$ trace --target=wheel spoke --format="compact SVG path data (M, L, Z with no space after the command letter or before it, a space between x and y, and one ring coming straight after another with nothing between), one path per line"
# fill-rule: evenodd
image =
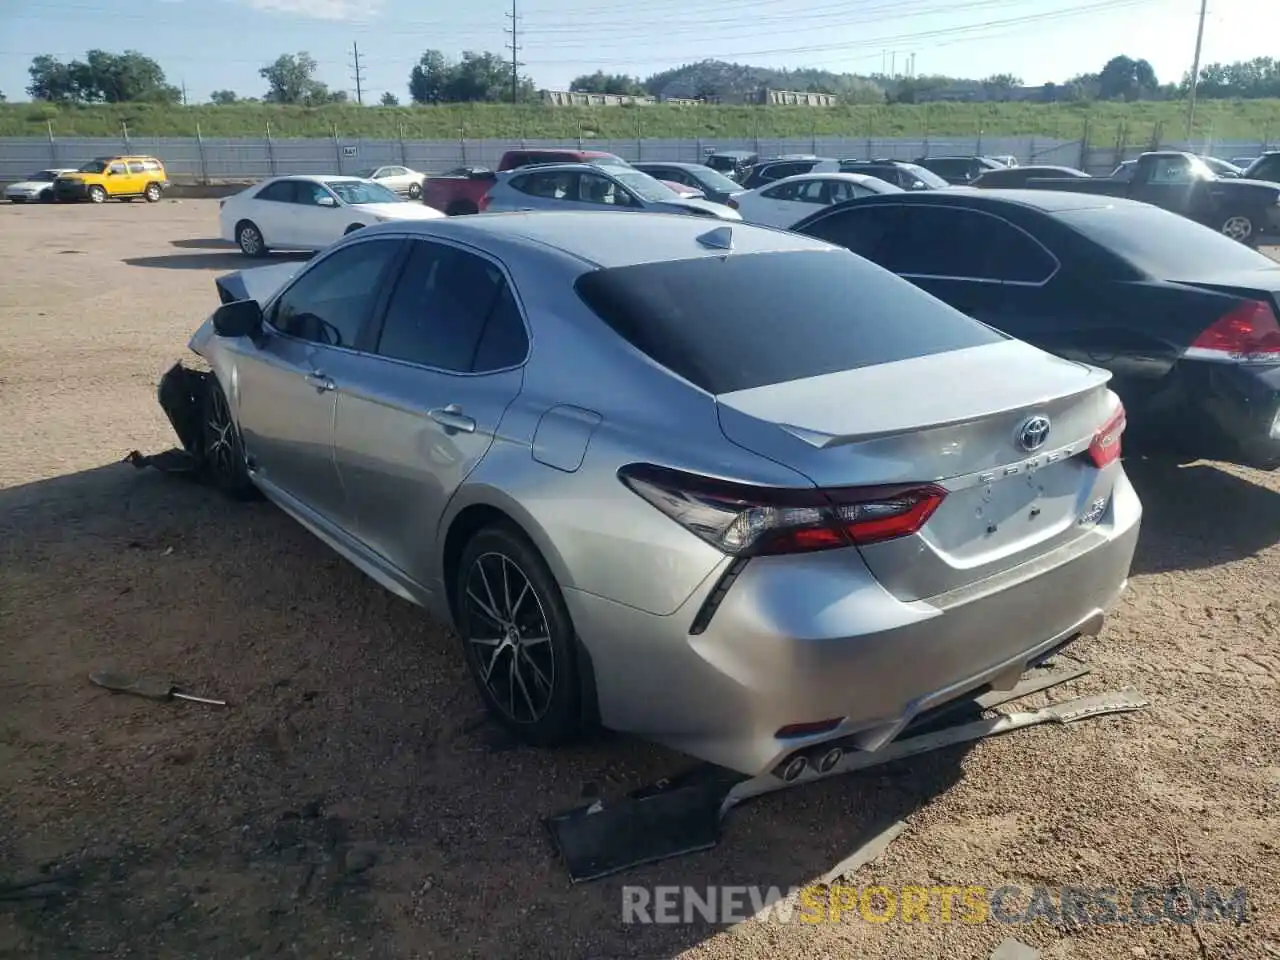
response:
M521 566L505 554L495 551L480 555L471 564L464 596L469 619L468 644L480 683L487 691L491 704L511 722L521 725L537 723L551 707L555 686L555 648L551 643L549 624L540 596ZM510 659L504 666L501 662L504 654ZM502 583L494 582L499 575ZM490 634L496 628L498 636Z
M467 592L467 596L476 606L482 615L500 629L504 626L505 622L492 607L476 594L472 589L468 588Z

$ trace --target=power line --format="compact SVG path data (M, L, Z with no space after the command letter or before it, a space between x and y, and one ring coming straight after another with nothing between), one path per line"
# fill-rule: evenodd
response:
M517 8L517 0L512 0L510 12L504 15L511 21L511 27L502 29L512 37L510 43L505 45L511 50L511 102L514 104L518 102L519 87L519 68L523 65L518 59L519 47L519 24L520 18Z
M353 41L353 60L352 67L354 72L353 75L356 87L357 104L362 106L363 102L362 97L363 77L358 46L358 42Z

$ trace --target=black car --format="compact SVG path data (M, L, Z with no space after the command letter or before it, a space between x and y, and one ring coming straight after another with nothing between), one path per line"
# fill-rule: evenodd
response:
M1262 254L1187 219L1146 203L1069 192L957 189L860 198L821 210L791 227L793 231L838 244L894 272L970 316L1060 356L1111 370L1113 387L1126 404L1135 438L1190 454L1267 467L1280 466L1280 266Z
M943 157L925 157L917 158L915 163L930 170L952 185L967 185L988 171L1007 169L1005 165L988 157L974 156L945 156Z
M783 178L809 173L820 163L839 163L814 156L776 158L755 164L741 179L742 189L753 189Z
M646 161L632 163L634 168L660 180L677 183L701 191L707 200L723 204L727 203L730 194L742 191L744 187L723 174L705 165L670 161Z
M1027 166L1009 167L997 170L988 170L975 179L970 185L977 188L1019 188L1025 186L1028 180L1033 178L1046 179L1077 179L1088 178L1092 175L1075 168L1060 166L1037 165Z
M872 176L906 190L929 190L945 188L951 185L946 181L928 169L912 163L889 159L876 159L874 160L841 160L839 166L839 171L845 173L855 173Z

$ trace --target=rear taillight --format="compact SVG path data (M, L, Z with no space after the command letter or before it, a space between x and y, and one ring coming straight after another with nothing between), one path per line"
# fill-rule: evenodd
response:
M692 533L733 557L801 553L875 543L911 535L920 530L945 498L946 490L931 484L822 489L773 488L739 484L645 464L632 464L621 469L618 476L628 487Z
M1096 467L1102 468L1117 460L1121 455L1122 444L1121 439L1127 423L1126 413L1122 403L1108 421L1095 432L1088 449L1088 454Z
M478 203L478 210L481 212L485 212L491 203L491 198L487 192L480 199Z
M1273 362L1280 359L1280 324L1271 305L1265 302L1251 300L1239 304L1198 336L1190 348L1196 354L1207 357L1241 361L1262 360Z

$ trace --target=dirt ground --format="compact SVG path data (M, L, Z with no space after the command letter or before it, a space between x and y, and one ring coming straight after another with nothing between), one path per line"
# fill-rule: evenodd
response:
M0 911L0 955L9 957L304 958L537 957L984 958L1009 935L1042 949L1044 958L1280 957L1280 477L1216 464L1128 464L1148 512L1129 590L1102 635L1071 649L1095 670L1052 698L1133 686L1152 700L1149 711L1045 727L760 799L733 812L717 850L572 887L539 819L546 814L647 783L683 763L668 751L616 737L552 754L514 746L486 723L454 639L369 580L269 504L233 505L203 488L119 462L131 450L162 451L176 442L153 396L156 382L216 300L212 278L245 262L217 245L215 201L0 209ZM841 923L627 926L620 921L623 884L802 885L823 874L883 819L906 819L907 831L855 882L888 885L1089 885L1119 888L1246 887L1249 923L1063 924L868 923L852 915ZM171 676L192 691L231 700L229 709L119 697L88 684L87 672L106 666ZM10 883L44 878L58 883L19 900Z

